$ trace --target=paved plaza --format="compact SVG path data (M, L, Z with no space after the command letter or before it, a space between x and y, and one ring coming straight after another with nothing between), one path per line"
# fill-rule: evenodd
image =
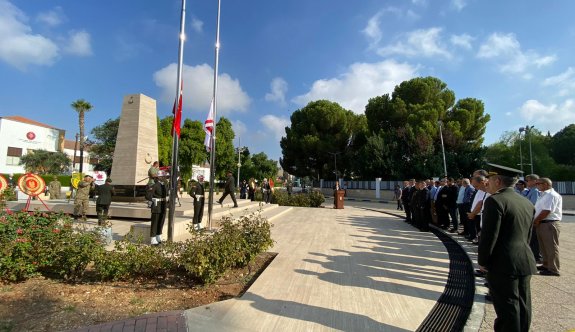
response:
M335 210L327 203L325 208L298 208L270 210L265 212L273 223L272 236L276 242L272 250L279 254L242 297L181 311L154 314L85 328L80 331L135 331L139 330L180 331L415 331L429 313L445 289L449 268L449 256L444 245L433 233L421 232L404 222L392 204L362 201L346 201L345 210ZM569 210L561 225L561 277L534 276L532 280L533 310L532 331L568 331L575 328L575 292L572 286L575 281L575 218ZM477 279L475 301L465 331L490 331L495 317L493 306L483 298L486 292L482 279ZM475 263L477 247L458 236L453 236L467 252ZM129 229L130 220L114 221L115 228ZM183 200L184 209L189 202ZM224 210L231 212L228 205Z

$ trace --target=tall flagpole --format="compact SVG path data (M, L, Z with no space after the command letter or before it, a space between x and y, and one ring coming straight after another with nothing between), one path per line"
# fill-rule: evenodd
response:
M212 215L213 207L214 185L215 169L216 135L217 113L217 95L218 77L219 55L219 51L220 41L219 37L220 31L220 20L221 0L218 0L216 33L215 56L213 94L213 129L210 141L211 152L210 153L210 188L209 192L208 215L208 225L210 230L212 227Z
M172 160L170 172L169 212L168 217L168 241L173 241L175 208L175 201L177 193L177 180L179 172L178 159L178 154L179 136L174 129L173 132ZM176 113L181 110L180 99L182 92L182 79L183 55L185 36L185 13L186 1L182 0L181 21L180 27L179 44L178 64L177 71L177 88L174 117L176 117Z

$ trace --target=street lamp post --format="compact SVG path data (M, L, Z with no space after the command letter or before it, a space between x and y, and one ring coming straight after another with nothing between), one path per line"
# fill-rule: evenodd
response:
M530 156L530 160L531 174L534 174L533 159L532 153L531 134L531 130L535 127L533 126L528 126L528 124L525 128L526 136L528 133L529 150Z
M445 153L443 137L442 132L442 124L443 124L441 120L438 120L439 129L440 133L440 137L442 150L443 157L444 175L444 176L448 176L447 175L446 158Z
M519 129L519 140L520 158L520 169L523 173L523 163L522 150L522 146L521 133L525 131L525 128L521 127Z
M334 156L335 175L335 179L337 183L338 180L337 165L337 155L341 153L342 152L327 152L330 154Z
M238 189L240 185L240 177L241 159L241 153L243 149L241 149L241 139L242 138L238 137L238 159L237 168L238 166L237 175L237 185Z

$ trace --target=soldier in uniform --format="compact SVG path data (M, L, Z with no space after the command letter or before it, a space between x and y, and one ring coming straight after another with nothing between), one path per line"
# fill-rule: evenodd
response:
M90 191L94 189L93 177L89 175L85 175L82 181L79 182L74 203L74 220L78 221L81 213L82 221L86 221L87 219L86 215L88 210L89 199Z
M199 230L201 229L201 223L203 218L204 204L205 200L204 175L197 175L198 182L194 182L191 187L189 192L190 196L194 199L194 204L193 202L194 207L193 224L194 229Z
M159 170L159 162L157 161L155 161L149 169L148 172L149 182L148 180L148 185L151 186L154 184L154 180L153 179L158 176Z
M61 184L57 177L55 176L54 176L52 181L49 183L48 188L50 196L50 199L58 199L60 198L61 188Z
M534 208L528 199L517 194L513 188L521 171L498 165L490 164L491 170L488 175L488 182L487 191L492 194L485 199L482 217L483 222L478 250L478 263L481 271L487 272L487 279L497 317L494 324L494 331L528 331L531 323L531 294L530 287L531 275L537 272L535 260L529 245L533 224Z
M115 191L113 186L111 184L112 180L109 178L107 178L104 185L96 186L95 192L97 197L96 204L96 210L98 218L98 226L104 226L108 217L109 208L112 200L112 195L115 195Z
M162 241L161 236L166 215L167 203L167 191L168 191L163 179L157 176L152 178L154 182L152 186L147 190L151 191L152 204L151 205L151 227L150 229L151 245L159 245Z

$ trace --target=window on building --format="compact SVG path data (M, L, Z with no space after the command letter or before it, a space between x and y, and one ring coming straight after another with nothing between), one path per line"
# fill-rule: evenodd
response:
M10 147L8 147L7 154L7 160L6 165L11 166L18 166L20 162L20 159L22 155L22 148Z

